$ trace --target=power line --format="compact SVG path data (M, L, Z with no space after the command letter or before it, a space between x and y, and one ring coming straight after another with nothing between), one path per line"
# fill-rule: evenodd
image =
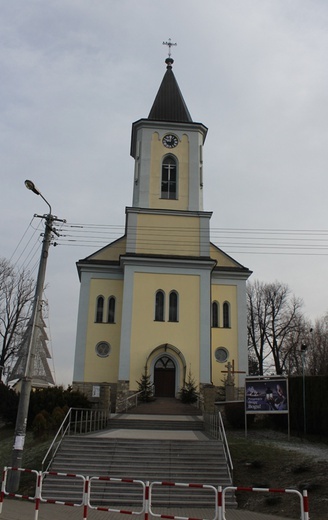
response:
M211 228L211 239L219 248L224 248L227 253L250 254L288 254L298 256L303 255L328 255L328 230L322 229L301 230L293 229L257 228ZM164 253L172 247L176 248L178 243L181 252L190 252L199 246L199 227L159 227L148 225L135 228L130 226L129 230L137 232L138 251L148 253L155 251ZM113 242L124 235L125 227L116 225L107 225L67 223L63 227L63 234L58 241L58 245L101 248L111 244L112 249L122 246Z
M211 231L211 242L228 254L314 256L328 256L328 229L296 229L262 228L243 228L213 227ZM192 254L203 245L199 241L199 228L195 226L188 227L166 226L147 225L136 228L130 226L129 229L136 232L137 238L138 252L146 254L156 253L163 254L178 251L183 254ZM83 223L62 223L55 245L69 247L92 248L96 250L111 245L111 249L121 248L121 242L117 240L124 237L125 229L123 225ZM23 246L23 241L27 239L27 242L20 253L16 262L22 261L22 265L29 266L39 250L40 236L32 243L33 238L40 226L33 228L33 218L11 257L18 253L19 247Z

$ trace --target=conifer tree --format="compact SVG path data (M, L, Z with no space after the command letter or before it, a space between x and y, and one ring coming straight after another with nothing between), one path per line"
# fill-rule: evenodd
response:
M150 380L150 374L148 374L147 364L146 366L145 364L144 372L141 377L140 381L137 381L139 392L143 392L141 395L140 399L145 402L150 402L153 398L153 385L151 381Z
M196 384L194 378L192 377L191 368L189 368L188 377L183 387L180 392L180 398L183 403L189 403L191 404L197 401L198 397L196 386Z

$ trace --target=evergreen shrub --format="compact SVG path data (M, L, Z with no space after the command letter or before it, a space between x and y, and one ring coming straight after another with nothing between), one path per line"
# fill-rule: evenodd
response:
M180 398L183 403L185 403L192 404L196 402L198 398L198 395L195 381L193 377L192 376L191 370L189 370L188 377L187 381L186 381L184 386L180 391Z

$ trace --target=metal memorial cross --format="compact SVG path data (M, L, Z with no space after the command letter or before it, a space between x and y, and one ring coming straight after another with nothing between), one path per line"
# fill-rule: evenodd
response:
M171 47L173 46L177 46L177 43L173 43L171 42L171 38L169 38L167 42L163 42L163 45L167 45L169 47L168 54L169 59L171 56Z
M227 373L227 385L233 385L234 383L234 374L241 373L245 373L245 371L241 371L235 370L234 365L234 361L233 359L231 364L230 361L224 366L228 369L221 372L223 373Z

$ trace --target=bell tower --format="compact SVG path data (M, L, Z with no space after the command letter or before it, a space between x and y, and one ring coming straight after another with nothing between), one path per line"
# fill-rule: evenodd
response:
M131 154L135 161L133 200L133 207L155 209L161 209L189 211L203 211L203 147L207 132L207 128L203 124L193 122L173 72L172 68L174 61L170 55L165 61L167 69L147 119L141 119L132 124Z

